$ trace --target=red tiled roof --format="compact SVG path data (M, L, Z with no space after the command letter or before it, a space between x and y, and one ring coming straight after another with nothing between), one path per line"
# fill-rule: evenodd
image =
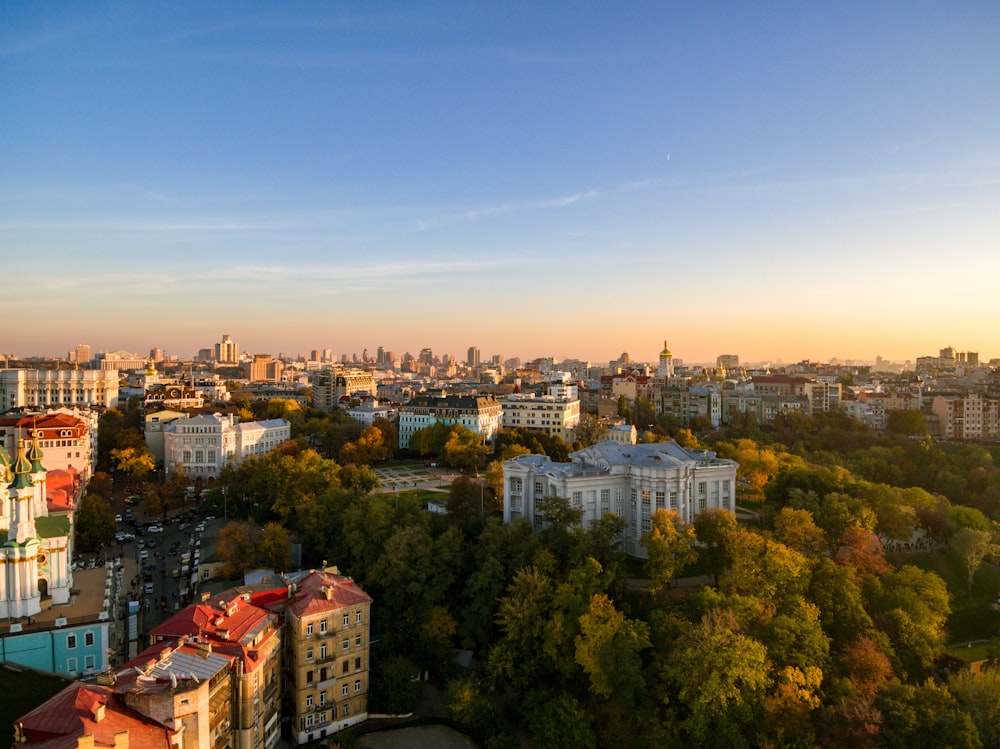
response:
M288 610L300 618L306 616L371 602L371 597L354 584L353 579L316 570L302 580L288 606ZM326 590L330 590L330 598L327 597Z
M75 681L52 698L16 721L28 742L17 745L37 749L59 749L76 747L78 736L93 735L97 747L114 745L114 734L124 731L128 732L129 746L134 748L169 749L173 731L124 705L109 687ZM101 705L104 709L103 717L98 721L95 715Z

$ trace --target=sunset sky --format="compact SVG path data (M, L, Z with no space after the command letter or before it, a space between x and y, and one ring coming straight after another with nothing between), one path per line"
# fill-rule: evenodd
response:
M506 356L654 360L666 337L675 356L694 363L732 352L744 360L913 359L947 346L1000 358L1000 5L994 2L770 3L588 2L4 3L0 6L0 317L0 353L61 356L78 343L145 354L154 346L188 357L230 333L246 352L303 353L321 347L348 354L379 347L416 354L423 346L464 359L469 345Z

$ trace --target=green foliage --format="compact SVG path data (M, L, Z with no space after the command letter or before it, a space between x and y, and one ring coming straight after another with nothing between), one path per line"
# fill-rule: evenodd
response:
M493 705L471 677L462 677L448 682L445 689L446 713L449 718L462 726L480 741L496 733L497 725L497 718Z
M641 536L640 542L647 552L648 558L645 568L651 594L655 596L660 589L669 584L680 570L698 556L691 545L695 537L691 527L678 528L679 521L675 511L657 510L651 518L651 530Z
M517 427L499 430L494 438L494 455L499 459L507 459L521 453L520 449L526 450L528 454L536 454L545 455L557 462L569 462L568 449L565 443L557 436L551 436L540 431ZM606 428L598 422L589 432L589 437L600 434L602 429L606 432Z
M527 726L532 742L532 746L538 749L593 749L596 744L596 738L587 713L576 699L567 694L553 694L537 691L529 695L526 701L527 719Z
M371 692L372 712L382 712L392 715L403 715L412 712L417 706L420 694L419 676L421 671L418 666L408 659L399 655L390 655L386 658L372 658L372 675Z
M88 494L82 500L76 514L75 524L76 542L83 551L96 552L109 545L114 541L117 526L112 508L104 498L95 494Z
M629 620L615 608L614 604L605 594L595 594L591 599L588 611L579 617L580 634L576 638L575 659L590 679L590 691L600 697L609 698L613 696L627 706L632 706L643 692L644 684L639 653L650 646L649 627L645 622Z

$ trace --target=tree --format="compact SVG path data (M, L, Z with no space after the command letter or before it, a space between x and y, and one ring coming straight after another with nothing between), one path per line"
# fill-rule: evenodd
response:
M706 561L716 583L721 572L731 564L730 548L734 535L739 527L735 517L731 512L718 508L709 508L697 514L693 521L695 536L700 546L698 553L699 559Z
M606 424L593 414L582 414L579 422L575 429L575 437L582 447L586 447L597 443L606 438L608 431Z
M155 459L143 443L141 447L136 446L119 448L111 450L111 457L117 470L129 475L130 479L135 482L141 482L156 469Z
M257 567L257 542L260 536L260 529L255 525L246 521L231 521L220 531L217 542L217 553L219 557L225 564L225 573L228 578L236 574L241 575Z
M419 683L417 679L420 673L419 667L402 655L391 655L386 658L372 659L372 672L371 699L379 711L394 715L401 715L414 711L419 701Z
M82 500L77 512L75 526L76 539L81 549L91 552L99 551L105 546L111 544L115 538L116 526L113 510L106 500L97 494L88 494Z
M972 594L973 577L985 558L996 553L996 547L989 532L966 527L962 527L951 537L951 547L959 557L967 574L967 590L970 597Z
M816 556L828 549L828 544L821 529L816 525L810 512L789 507L783 507L774 518L774 533L776 540L797 551L807 556Z
M481 691L475 681L470 676L448 681L445 690L446 716L465 728L481 742L497 732L497 717L491 702Z
M567 694L553 694L540 691L536 691L531 693L525 702L527 706L527 728L532 740L532 746L538 749L593 749L597 743L587 712L576 699Z
M452 427L445 443L442 454L442 459L447 465L464 470L474 470L485 465L485 461L490 452L490 448L485 444L479 434L457 424Z
M615 608L614 604L606 595L596 594L591 598L589 608L579 619L580 634L576 637L575 660L589 677L591 693L606 698L613 696L627 706L632 706L643 690L644 683L639 652L650 646L648 625L644 622L628 619Z
M292 565L291 553L292 549L292 543L288 531L278 523L270 522L265 525L257 542L256 549L256 564L261 567L272 569L276 572L281 573L288 571Z
M651 530L642 535L640 542L647 552L648 558L644 568L649 581L650 594L654 597L659 590L670 583L679 571L696 558L697 554L691 546L694 535L691 527L678 528L679 520L677 513L671 510L656 510L651 519Z
M696 744L703 747L711 734L713 745L739 745L752 735L755 712L764 699L772 682L766 647L758 641L741 633L740 627L728 612L712 612L679 638L666 669L666 680L673 685L678 703L683 709L683 727Z
M920 410L889 410L887 413L887 430L893 434L906 435L924 435L928 433L928 429L926 419Z
M1000 670L991 669L978 673L964 671L954 675L949 680L948 687L960 706L970 717L978 732L981 746L994 748L1000 746Z

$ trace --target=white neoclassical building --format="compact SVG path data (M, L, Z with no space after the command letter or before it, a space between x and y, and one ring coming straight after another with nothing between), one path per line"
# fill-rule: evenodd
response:
M59 370L17 369L0 369L0 411L16 407L99 406L108 408L117 407L119 399L119 380L117 371L65 369Z
M180 418L163 425L162 430L164 467L169 474L182 469L188 477L216 478L227 463L239 463L248 456L265 454L290 438L290 423L282 418L254 422L238 423L236 415L215 413L186 418Z
M688 450L673 442L631 445L608 440L570 454L571 463L559 463L540 455L523 455L504 462L504 521L508 523L523 517L539 528L544 521L537 505L542 498L556 496L570 500L571 505L582 512L582 524L586 528L605 515L613 513L625 520L624 549L629 555L645 558L646 553L640 542L641 535L651 529L651 516L658 510L675 510L683 522L690 523L699 512L713 507L735 513L736 461L718 458L714 452Z

